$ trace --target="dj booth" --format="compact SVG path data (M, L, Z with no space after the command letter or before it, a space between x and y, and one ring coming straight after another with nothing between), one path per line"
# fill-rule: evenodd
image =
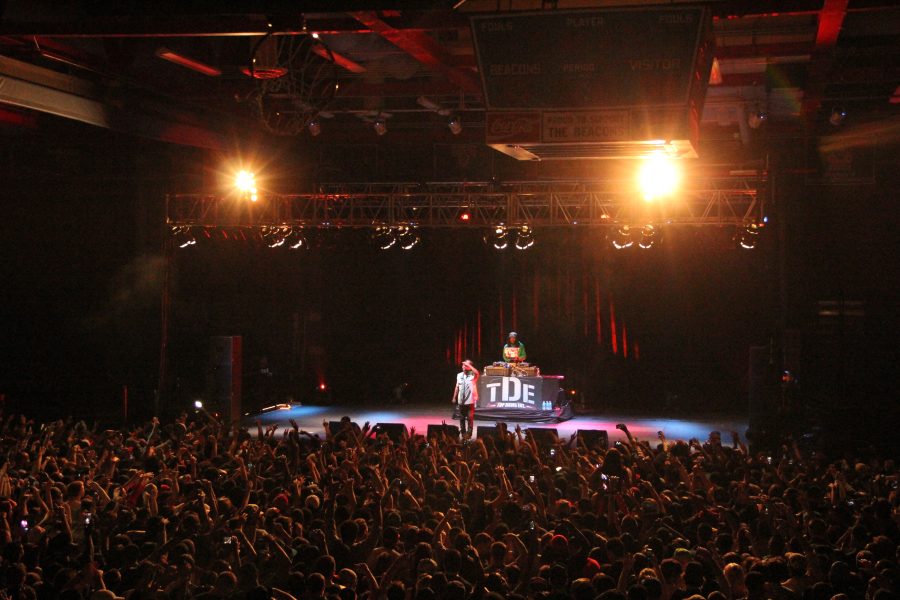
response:
M527 365L505 366L496 365L485 367L485 373L478 379L478 400L475 410L475 419L481 420L554 423L570 419L573 415L561 387L563 375L541 376L539 369Z

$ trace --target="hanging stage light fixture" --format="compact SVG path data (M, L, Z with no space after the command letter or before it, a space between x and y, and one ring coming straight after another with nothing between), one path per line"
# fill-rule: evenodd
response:
M641 237L638 244L641 249L650 249L658 240L658 231L651 223L641 229Z
M183 249L196 244L197 240L191 231L190 227L186 226L177 226L172 228L171 232L174 238L175 243L178 247Z
M652 202L672 195L676 193L680 185L682 177L682 162L662 153L658 153L644 159L637 170L637 180L638 188L645 201Z
M753 224L742 228L737 231L734 237L736 244L743 249L752 250L758 246L760 229L756 224Z
M764 111L760 110L755 111L750 113L747 119L749 127L753 129L758 129L765 123L768 118L768 114Z
M288 248L293 250L306 249L309 247L308 241L304 234L304 231L302 227L293 227L285 239L285 244Z
M462 130L462 125L460 117L457 115L452 115L448 121L448 127L453 135L459 135Z
M611 241L614 248L618 250L629 248L633 245L634 241L629 226L625 225L618 228L614 234Z
M847 115L846 111L843 107L835 106L832 110L829 118L829 122L831 125L836 127L841 125L844 121Z
M532 247L535 241L533 231L528 225L523 225L519 230L516 238L515 247L520 250L525 250Z
M398 240L393 228L385 226L381 226L376 228L371 237L372 240L379 249L384 250L388 250L396 244Z
M507 227L503 224L499 224L489 231L485 233L484 238L485 243L493 247L498 250L504 250L509 246L510 240L510 235Z
M420 237L418 232L408 226L403 226L398 228L397 238L396 238L398 246L403 250L410 250L420 242Z
M280 226L264 226L261 231L261 237L264 244L270 248L277 248L282 246L286 243L286 238L289 232L288 228Z
M382 136L386 134L388 129L386 119L380 114L375 120L373 124L373 128L377 135Z

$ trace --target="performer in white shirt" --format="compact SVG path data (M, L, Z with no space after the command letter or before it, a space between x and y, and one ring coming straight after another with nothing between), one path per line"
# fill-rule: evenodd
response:
M463 438L470 438L474 432L474 413L478 398L477 382L480 374L471 361L467 359L462 362L462 371L457 376L451 403L458 405L460 416L460 433Z

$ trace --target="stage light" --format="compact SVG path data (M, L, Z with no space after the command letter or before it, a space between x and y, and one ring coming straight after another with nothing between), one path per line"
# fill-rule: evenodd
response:
M831 112L829 119L829 122L831 125L836 127L841 125L846 117L848 113L841 107L834 107Z
M653 225L649 224L641 229L641 238L638 245L643 249L649 249L655 244L658 238L658 231Z
M763 111L757 110L749 114L747 118L748 126L753 129L758 129L766 121L768 117L767 113Z
M196 409L202 409L203 407L203 403L202 401L198 399L199 400L195 400L193 404Z
M295 227L290 231L285 240L285 245L292 250L296 250L308 248L309 244L304 234L303 228Z
M178 247L183 249L196 244L197 240L188 226L177 226L172 228L172 233L175 243Z
M520 250L525 250L532 247L534 244L534 239L533 230L525 224L519 230L516 238L515 247Z
M484 239L485 243L492 246L498 250L503 250L507 248L509 244L509 233L505 225L500 224L492 229L492 230L485 234Z
M285 244L288 231L283 227L273 226L263 227L261 232L261 236L264 243L270 248L275 248L283 246Z
M615 249L619 250L629 248L633 245L634 241L629 226L625 225L617 229L612 239L612 244Z
M316 137L321 134L321 122L317 119L313 119L309 121L307 127L309 132L312 137Z
M255 174L247 170L241 169L235 176L234 184L237 190L246 198L255 203L258 199L258 192L255 178Z
M459 116L453 115L448 121L448 127L453 135L459 135L462 130L462 124Z
M242 169L235 175L235 186L240 192L249 193L253 193L257 191L256 187L255 176L252 172Z
M471 217L471 216L468 212L464 212L459 217L461 221L469 221Z
M394 231L391 227L377 227L372 235L372 240L380 250L387 250L394 246L397 242L397 237Z
M420 242L420 236L416 231L408 227L398 227L397 243L402 250L410 250Z
M661 154L656 154L645 159L638 171L638 186L645 200L650 201L673 194L679 186L681 177L680 168L673 160Z
M373 124L373 127L377 135L382 136L387 133L387 122L383 117L379 116L380 117L376 118Z
M755 224L740 229L735 235L735 242L742 248L748 250L752 250L756 248L759 240L759 228Z

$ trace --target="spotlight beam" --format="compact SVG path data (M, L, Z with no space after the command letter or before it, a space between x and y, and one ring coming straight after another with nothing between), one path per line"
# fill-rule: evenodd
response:
M257 188L255 174L248 170L242 169L236 173L234 183L235 187L240 193L254 202L258 200L258 190Z
M637 184L643 198L648 202L672 195L677 191L681 180L681 170L679 165L673 160L663 154L656 154L644 160L637 172Z

